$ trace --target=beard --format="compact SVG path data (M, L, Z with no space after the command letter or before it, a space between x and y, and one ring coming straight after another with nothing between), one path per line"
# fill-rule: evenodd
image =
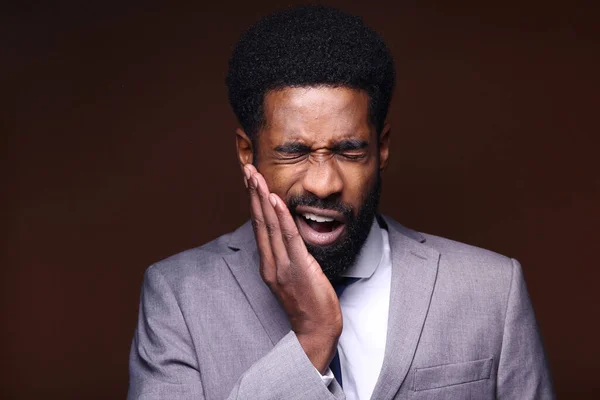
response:
M334 282L340 279L340 275L353 265L367 239L378 207L381 190L381 180L379 172L375 182L365 198L363 203L356 214L352 207L342 202L337 198L330 197L323 199L311 194L291 197L287 202L287 206L294 218L299 217L295 208L301 205L338 211L344 215L345 221L345 231L336 242L326 246L318 246L305 242L308 251L316 260L329 280Z

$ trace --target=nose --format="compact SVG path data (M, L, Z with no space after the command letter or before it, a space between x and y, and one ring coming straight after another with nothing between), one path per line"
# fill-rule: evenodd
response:
M325 157L314 160L311 160L308 164L303 181L303 189L323 199L333 195L341 193L343 186L343 180L337 163L330 157Z

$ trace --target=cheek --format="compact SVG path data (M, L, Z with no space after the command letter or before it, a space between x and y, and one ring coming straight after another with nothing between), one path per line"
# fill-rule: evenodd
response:
M358 209L362 206L375 185L379 171L377 167L362 168L358 168L345 174L344 185L343 201Z
M263 175L271 192L276 194L285 201L291 191L292 193L299 182L300 182L302 174L298 171L288 166L284 166L278 165L274 166L265 166L261 169L259 165L259 170Z

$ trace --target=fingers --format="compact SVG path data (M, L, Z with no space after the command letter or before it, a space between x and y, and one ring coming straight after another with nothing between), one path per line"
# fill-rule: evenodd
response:
M270 194L266 182L260 172L253 175L256 179L258 185L257 190L268 235L274 260L278 270L278 274L282 273L284 269L290 265L290 261L286 247L284 243L280 226L279 220L269 196Z
M247 165L243 168L247 178L251 199L251 209L256 238L261 257L261 272L265 281L274 283L282 274L289 273L295 274L301 271L288 268L294 264L303 265L308 257L308 252L295 223L286 205L280 197L270 191L263 176L251 165Z
M300 235L297 227L287 207L281 198L272 192L269 196L278 219L282 238L288 253L289 258L292 260L299 260L305 258L307 254L307 250L303 240Z
M244 171L248 187L250 198L250 204L251 218L261 262L261 274L265 280L272 280L275 276L276 272L274 258L271 249L270 241L263 212L260 198L258 192L258 182L252 170L256 171L253 167L245 166Z

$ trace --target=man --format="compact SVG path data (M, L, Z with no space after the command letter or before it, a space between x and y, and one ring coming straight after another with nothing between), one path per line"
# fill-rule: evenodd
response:
M241 126L236 133L238 158L249 194L252 223L201 247L176 255L147 269L143 286L139 319L130 354L130 399L487 399L533 399L553 397L547 365L519 264L515 260L481 249L410 230L377 213L381 179L389 154L390 126L385 122L394 84L393 60L381 38L355 17L324 7L304 7L287 10L262 19L244 34L234 50L227 79L231 104Z

